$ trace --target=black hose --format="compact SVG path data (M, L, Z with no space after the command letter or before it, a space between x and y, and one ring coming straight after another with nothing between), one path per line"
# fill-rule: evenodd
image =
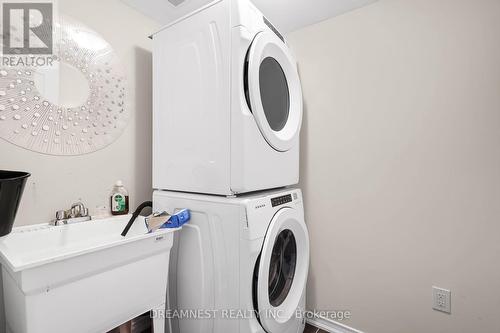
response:
M153 206L152 201L146 201L139 205L137 209L134 212L131 218L121 234L121 236L125 237L127 234L132 225L144 208Z

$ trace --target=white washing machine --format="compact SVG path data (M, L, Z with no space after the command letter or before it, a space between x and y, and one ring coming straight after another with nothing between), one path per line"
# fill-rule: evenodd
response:
M217 0L163 28L152 36L154 41L153 68L153 187L158 189L224 195L231 195L297 184L299 179L299 134L302 122L303 104L301 87L296 63L284 38L249 0Z
M292 189L232 198L175 192L156 191L153 197L154 209L172 212L185 208L191 209L191 219L175 237L171 254L169 284L167 302L170 310L168 325L171 333L215 333L228 332L251 333L291 333L304 332L305 291L309 262L309 241L307 228L304 221L303 204L300 190Z

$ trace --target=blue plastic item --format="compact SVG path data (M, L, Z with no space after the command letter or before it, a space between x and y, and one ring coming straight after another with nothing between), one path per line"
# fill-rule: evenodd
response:
M190 220L190 212L188 209L184 209L172 215L170 218L161 228L179 228Z

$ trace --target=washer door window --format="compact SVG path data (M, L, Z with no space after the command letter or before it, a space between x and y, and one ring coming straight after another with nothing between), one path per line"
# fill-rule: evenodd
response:
M295 315L298 308L305 288L309 263L309 241L307 229L304 222L296 210L289 208L282 208L272 219L265 238L258 266L255 297L260 323L266 331L276 333L285 332L291 327L297 324L301 319Z
M289 229L287 229L280 232L276 239L272 252L269 270L269 282L268 291L270 304L275 307L281 306L286 298L290 290L294 277L297 260L297 250L295 237Z
M266 141L275 149L279 151L287 151L297 144L302 120L303 107L302 92L299 78L295 62L286 45L273 32L260 32L255 38L248 53L245 85L248 103L260 130Z

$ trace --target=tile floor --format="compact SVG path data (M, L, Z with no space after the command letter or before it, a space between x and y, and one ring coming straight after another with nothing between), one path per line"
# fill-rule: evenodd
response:
M308 324L306 324L306 326L304 330L304 333L326 333L328 332L315 327Z

